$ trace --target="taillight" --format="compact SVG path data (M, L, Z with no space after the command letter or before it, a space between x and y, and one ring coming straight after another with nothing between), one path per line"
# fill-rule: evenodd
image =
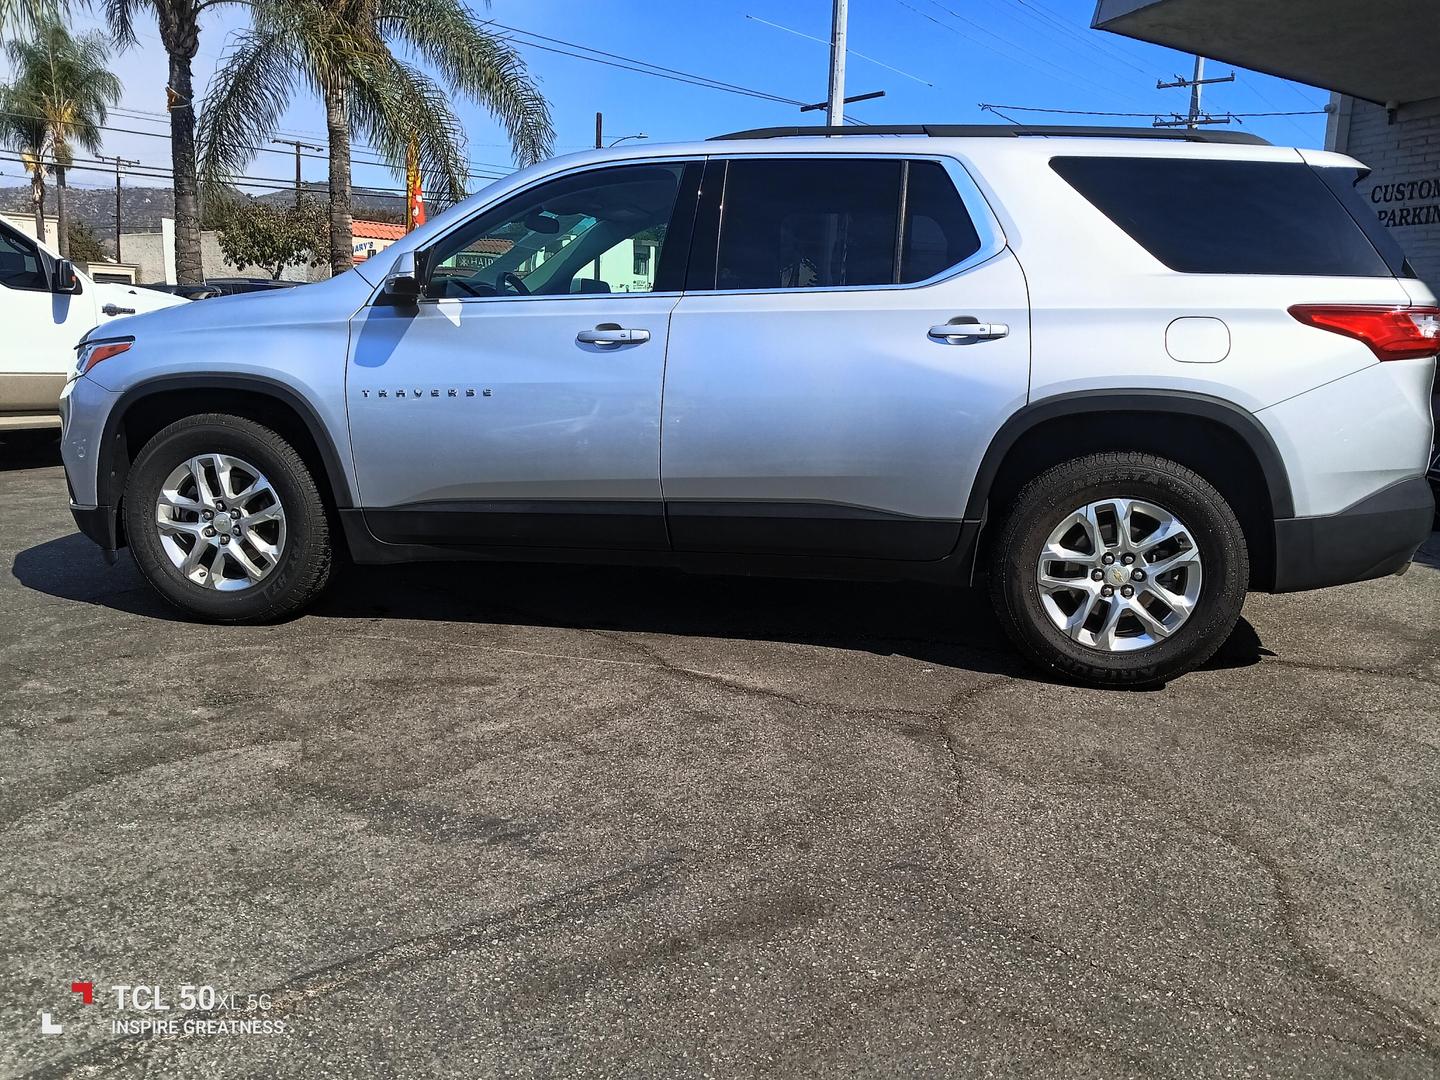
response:
M1302 323L1363 341L1381 361L1431 357L1440 352L1440 307L1400 307L1365 305L1302 304L1289 307L1289 313Z

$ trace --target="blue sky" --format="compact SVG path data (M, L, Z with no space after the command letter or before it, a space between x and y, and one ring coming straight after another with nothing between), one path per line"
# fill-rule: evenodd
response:
M870 123L995 121L979 109L979 103L1148 114L1131 118L1070 116L1010 111L1007 116L1035 122L1149 124L1149 112L1187 109L1187 90L1156 90L1155 81L1190 74L1191 57L1088 29L1093 0L851 0L847 93L886 90L887 98L852 106L852 116ZM726 82L788 99L817 101L825 97L827 45L830 14L830 0L667 2L658 0L495 0L488 6L471 4L480 15L515 29ZM821 121L821 113L801 114L791 105L681 83L542 50L541 46L582 50L511 33L553 108L558 154L592 145L595 110L604 111L607 139L643 132L655 140L688 139L746 127ZM111 126L162 134L166 62L153 23L140 22L140 45L115 59L126 88L121 109L111 117ZM1329 100L1327 92L1236 68L1237 82L1206 88L1206 110L1242 113L1318 110ZM513 161L502 131L481 107L459 101L477 173L502 174ZM1281 143L1319 147L1324 141L1324 116L1247 118L1243 129ZM218 9L206 21L195 66L196 86L206 86L224 55L228 33L241 21L243 8ZM161 137L107 132L106 151L168 169L168 145ZM323 143L323 115L317 102L301 94L284 120L284 132ZM246 173L283 182L293 179L293 158L264 152ZM382 166L359 165L356 184L398 187L394 174ZM0 184L20 183L20 166L0 161ZM97 173L75 173L71 183L88 186L114 182ZM323 160L304 161L306 179L324 178ZM101 25L94 12L75 16L77 30ZM1232 67L1212 62L1206 74L1225 75Z

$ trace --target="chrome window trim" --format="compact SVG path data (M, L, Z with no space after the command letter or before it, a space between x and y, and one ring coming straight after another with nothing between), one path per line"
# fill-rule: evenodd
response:
M485 304L501 302L589 300L630 296L660 298L692 296L805 295L924 289L947 282L980 266L1004 251L1008 244L999 221L968 168L957 158L943 154L922 154L899 152L787 153L770 150L675 156L655 155L600 162L547 175L530 185L510 192L476 211L476 217L549 182L590 172L635 165L705 163L712 160L874 159L904 161L928 161L938 163L946 172L970 216L982 246L965 260L922 281L868 285L732 290L705 290L572 294L568 295L419 298L416 304ZM473 216L455 224L420 250L433 249L473 220Z
M949 177L970 216L981 242L980 248L968 258L928 278L915 282L820 287L722 290L718 289L686 291L687 296L806 295L923 289L949 281L989 261L1006 248L1007 242L999 222L970 173L958 159L942 154L929 154L878 152L814 153L779 153L771 151L716 153L711 159L735 160L744 159L786 160L804 159L833 160L874 159L904 161L930 161L940 164Z

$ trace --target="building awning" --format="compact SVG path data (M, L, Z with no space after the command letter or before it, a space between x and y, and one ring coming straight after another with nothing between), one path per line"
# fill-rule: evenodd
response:
M1380 103L1406 103L1440 97L1440 64L1436 61L1435 32L1440 22L1432 0L1214 0L1098 0L1093 27Z

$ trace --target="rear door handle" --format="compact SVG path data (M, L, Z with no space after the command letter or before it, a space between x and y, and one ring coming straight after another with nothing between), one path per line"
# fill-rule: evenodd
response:
M954 322L946 324L933 326L928 331L930 338L952 344L959 343L969 340L984 340L1004 338L1009 335L1009 325L1001 323Z
M648 329L629 329L610 324L602 324L591 330L582 330L576 336L577 342L604 346L616 346L626 344L637 344L646 342L651 338Z

